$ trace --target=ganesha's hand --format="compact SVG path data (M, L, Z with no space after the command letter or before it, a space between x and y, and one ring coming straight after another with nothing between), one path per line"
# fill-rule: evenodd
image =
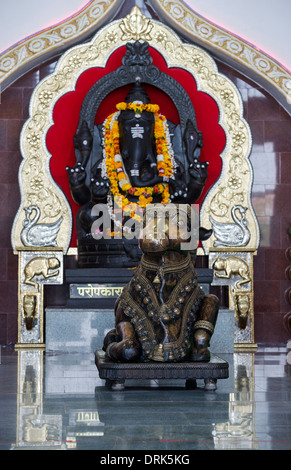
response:
M67 175L68 173L69 183L72 188L74 188L81 185L85 183L86 177L86 173L84 168L80 162L79 162L71 168L70 167L66 167Z
M179 200L180 202L184 200L185 200L184 202L186 203L186 199L188 195L188 189L185 184L176 187L171 190L170 191L170 201L172 202L176 202Z
M97 199L101 199L107 196L108 193L110 189L110 180L106 177L98 176L91 178L91 183L90 185L91 191L93 198Z
M190 163L189 168L189 173L191 177L192 178L198 183L203 184L205 183L208 176L208 168L209 162L201 162L200 159L194 158L192 162Z
M184 181L184 180L180 172L178 171L176 176L174 180L170 180L169 182L169 186L170 200L172 202L182 201L186 203L186 199L188 195L188 188Z

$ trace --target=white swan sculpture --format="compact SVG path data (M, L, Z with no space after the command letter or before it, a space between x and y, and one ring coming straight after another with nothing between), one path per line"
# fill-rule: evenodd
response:
M55 223L49 224L37 224L40 217L41 213L40 209L36 206L32 205L25 209L26 217L23 222L23 227L21 234L21 240L24 246L57 246L56 238L60 228L63 219L61 216ZM34 211L36 212L35 216L31 219L31 215Z
M210 218L216 239L214 242L214 246L233 246L246 246L250 239L250 232L247 227L248 223L246 219L246 214L247 208L237 205L232 208L231 213L233 219L235 223L220 223L212 219L211 215ZM240 211L241 218L237 217L236 211Z

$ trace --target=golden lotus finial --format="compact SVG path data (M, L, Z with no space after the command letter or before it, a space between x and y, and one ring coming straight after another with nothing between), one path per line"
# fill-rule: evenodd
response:
M153 25L150 19L145 17L141 12L141 11L136 5L132 9L130 14L125 17L120 25L120 27L123 33L122 40L145 40L147 41L152 39L150 35L151 29L152 31Z

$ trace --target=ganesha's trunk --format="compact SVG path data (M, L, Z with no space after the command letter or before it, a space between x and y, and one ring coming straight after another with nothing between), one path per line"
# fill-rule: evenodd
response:
M153 186L160 183L163 183L163 178L157 175L145 180L140 177L139 174L139 170L130 170L130 180L133 187L138 187Z
M140 188L141 187L152 186L163 182L163 177L157 174L157 162L155 152L153 145L154 138L153 129L153 122L140 118L140 122L138 119L132 119L128 121L124 118L120 124L120 149L123 161L132 186Z

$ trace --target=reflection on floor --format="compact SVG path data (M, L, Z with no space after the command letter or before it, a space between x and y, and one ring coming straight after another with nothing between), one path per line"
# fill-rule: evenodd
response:
M114 392L105 387L104 381L99 379L93 356L57 352L48 354L35 350L14 352L12 348L2 347L0 365L0 450L20 449L135 450L156 450L165 451L231 449L247 449L270 450L291 449L291 365L290 354L286 348L260 348L257 353L238 353L221 356L230 363L230 378L218 381L216 392L205 392L202 383L194 390L188 390L181 381L126 382L126 391Z

